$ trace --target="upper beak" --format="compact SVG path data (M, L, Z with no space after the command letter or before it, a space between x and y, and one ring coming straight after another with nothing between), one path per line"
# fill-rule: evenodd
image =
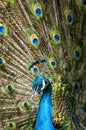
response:
M32 95L30 99L33 101L33 100L36 96L37 95L37 91L33 90Z

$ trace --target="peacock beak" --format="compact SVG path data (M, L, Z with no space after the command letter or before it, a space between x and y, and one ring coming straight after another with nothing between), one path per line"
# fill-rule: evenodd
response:
M37 94L37 91L35 90L34 89L30 98L31 101L33 101Z
M34 97L38 94L41 94L45 88L46 87L46 83L45 80L42 80L41 84L35 85L37 87L33 90L32 94L31 99L36 98Z

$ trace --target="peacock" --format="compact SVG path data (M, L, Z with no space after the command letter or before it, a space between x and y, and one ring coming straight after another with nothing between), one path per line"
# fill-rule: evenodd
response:
M86 0L0 0L0 130L86 130Z

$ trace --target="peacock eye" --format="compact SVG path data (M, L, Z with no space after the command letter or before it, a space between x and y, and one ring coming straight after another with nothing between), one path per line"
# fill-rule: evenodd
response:
M71 23L72 21L72 16L70 15L68 15L67 18L68 23Z
M79 91L81 87L81 85L79 81L76 81L74 84L74 89L76 92L80 92Z
M7 64L6 63L5 59L1 57L0 58L0 66Z
M12 91L12 86L8 86L8 91Z
M69 71L69 66L67 62L63 61L62 68L62 70L65 72L63 73L68 73Z
M55 34L54 37L55 41L58 41L60 38L59 34Z
M0 26L0 35L5 33L5 27L1 25Z
M9 123L9 127L12 128L13 128L13 123Z
M6 92L10 94L12 94L14 91L14 86L11 84L7 85L5 87Z
M52 32L51 30L51 37L54 42L58 45L61 44L61 37L59 29L57 32L57 30L53 30Z
M24 101L20 101L18 104L19 112L23 113L27 112L30 107L30 103L26 100L22 100Z
M7 35L7 29L5 25L1 23L0 24L0 35Z
M5 124L7 129L11 130L15 130L16 128L16 123L14 122L8 122Z
M38 73L38 68L35 67L33 71L35 72L33 73Z
M14 125L13 123L9 123L9 128L12 129L13 129Z
M82 51L80 47L81 46L77 46L74 51L74 56L75 60L79 60L81 57Z
M37 66L34 66L31 68L31 72L36 75L39 74L39 70Z
M55 60L54 62L53 60L51 63L52 66L55 66L56 64Z
M12 95L13 94L15 89L14 90L14 85L12 84L8 84L6 85L1 87L1 92L5 94L9 94Z
M65 67L65 72L68 72L69 70L69 68L67 67Z
M38 44L38 39L36 38L33 39L33 44L36 44L34 45Z
M35 45L37 45L39 42L39 40L36 34L32 34L30 37L31 43Z
M50 67L54 69L55 67L56 69L57 64L56 59L54 57L50 57L48 60Z
M39 44L39 39L37 35L38 34L33 33L30 37L30 42L34 47L38 48Z
M35 11L36 15L39 16L40 16L42 12L40 8L37 8Z
M56 62L55 61L51 61L51 63L50 63L52 67L55 67L56 66Z
M34 11L36 16L38 17L42 15L42 8L40 3L38 3L34 5Z
M71 25L73 21L73 14L72 10L67 8L65 11L65 15L67 23Z
M80 53L77 49L75 52L75 55L77 58L80 57Z
M37 3L33 3L32 8L32 12L36 17L37 19L41 19L43 16L43 11L42 6L38 1Z
M1 57L0 59L0 65L4 64L3 63L3 59Z
M25 102L21 102L23 103L21 104L23 108L24 109L28 109L29 107L29 103L27 101L23 101Z

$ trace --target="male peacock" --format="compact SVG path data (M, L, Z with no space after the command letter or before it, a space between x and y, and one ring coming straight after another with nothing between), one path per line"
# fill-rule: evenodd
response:
M36 125L36 130L41 130L39 129L44 130L55 130L53 125L52 122L52 89L51 84L48 80L47 78L46 78L42 75L41 75L37 77L36 78L34 82L33 87L34 88L39 92L44 91L43 94L42 99L41 99L39 108L37 120Z
M0 130L86 130L86 68L86 0L46 0L0 0Z

